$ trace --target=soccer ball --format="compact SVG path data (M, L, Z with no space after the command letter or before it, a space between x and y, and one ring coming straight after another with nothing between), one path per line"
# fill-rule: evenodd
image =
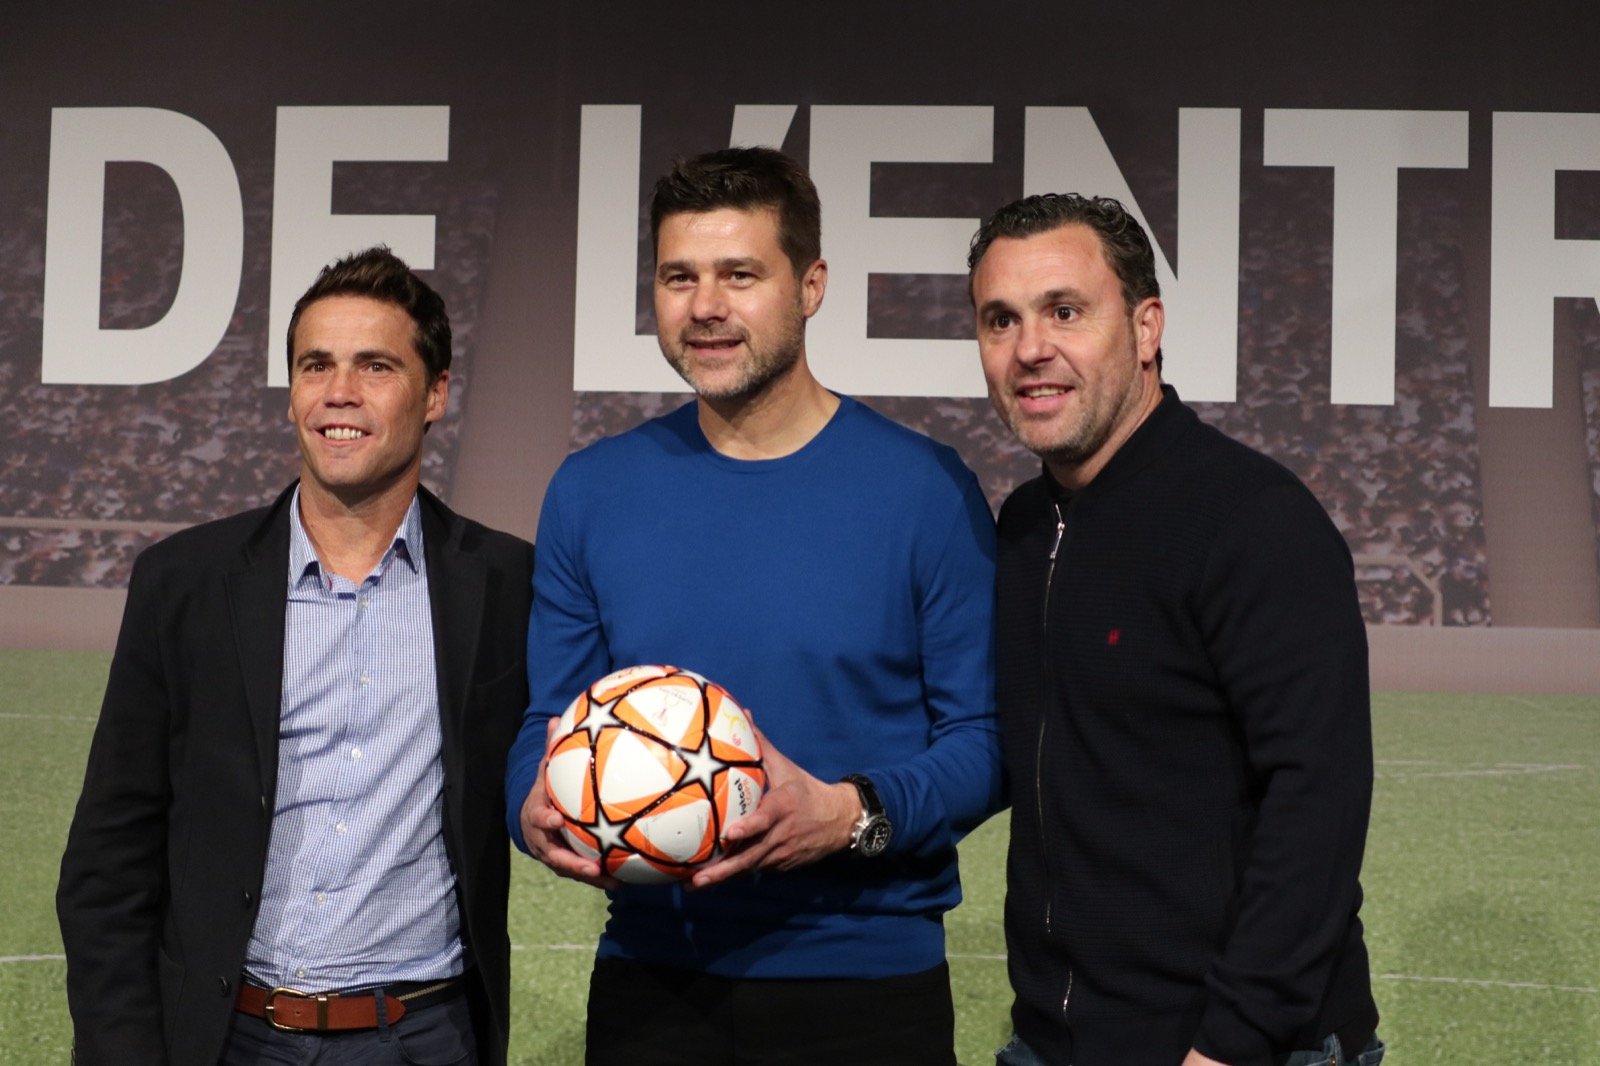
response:
M662 883L687 878L696 867L720 856L725 829L753 812L767 785L760 746L746 712L722 687L691 671L663 665L639 665L619 670L593 683L573 700L561 717L549 751L545 778L548 797L565 819L563 834L574 851L600 861L603 872L630 883Z

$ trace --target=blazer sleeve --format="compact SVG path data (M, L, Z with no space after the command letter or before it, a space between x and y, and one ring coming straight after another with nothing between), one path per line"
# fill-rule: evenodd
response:
M74 1032L76 1064L163 1064L166 1058L162 1016L160 942L166 871L170 707L159 639L160 580L147 553L136 562L108 682L62 864L56 907L67 959L67 991Z

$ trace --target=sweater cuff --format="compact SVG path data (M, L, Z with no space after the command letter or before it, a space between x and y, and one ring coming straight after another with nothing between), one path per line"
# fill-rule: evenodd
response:
M1274 1066L1272 1046L1267 1036L1229 1005L1213 997L1202 1016L1193 1044L1196 1050L1228 1066Z
M874 769L857 771L868 778L876 791L892 830L891 837L885 854L894 855L904 851L911 834L911 827L907 825L902 814L906 808L903 789L900 782L881 769Z
M874 785L892 828L892 835L885 854L890 856L936 854L950 846L945 834L936 832L943 815L943 807L929 797L927 802L918 802L918 794L928 792L928 785L903 767L888 768L873 767L858 771L869 778Z

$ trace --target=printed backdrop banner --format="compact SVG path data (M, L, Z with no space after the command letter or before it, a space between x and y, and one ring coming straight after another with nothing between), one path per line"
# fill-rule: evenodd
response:
M1121 197L1152 232L1167 309L1166 376L1206 420L1288 464L1321 498L1354 552L1369 623L1600 627L1600 84L1593 76L1597 14L1580 4L1502 24L1449 5L1284 5L1217 16L1187 4L971 4L933 0L919 5L832 5L739 11L706 5L417 3L92 5L69 22L39 2L17 6L0 51L0 585L120 589L137 551L173 529L266 502L297 469L286 412L285 329L291 304L324 262L378 240L390 244L447 297L457 342L449 413L430 436L424 480L462 509L531 536L544 481L564 453L687 400L654 344L647 203L652 180L676 157L731 144L778 145L807 163L822 195L830 285L807 348L822 381L960 449L995 503L1038 468L990 411L977 361L964 261L972 231L1000 203L1026 193L1067 189Z

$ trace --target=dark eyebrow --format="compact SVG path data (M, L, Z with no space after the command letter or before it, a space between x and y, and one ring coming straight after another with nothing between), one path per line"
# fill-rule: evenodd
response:
M1078 305L1085 303L1085 295L1080 291L1070 287L1050 290L1043 294L1037 302L1037 306L1050 306L1063 303Z
M1081 306L1086 303L1085 293L1073 287L1060 287L1043 292L1028 302L1029 306L1039 309L1065 304ZM990 299L976 309L978 316L985 317L1000 312L1016 313L1016 308L1006 300Z
M729 272L739 270L754 272L759 272L767 268L760 258L750 257L726 257L712 261L712 267L719 272ZM656 269L656 276L662 276L676 272L693 273L693 264L685 260L673 260L660 263Z
M380 359L395 362L403 362L403 356L386 349L368 348L357 351L352 358L358 361ZM333 358L332 353L324 349L316 348L310 348L294 356L294 365L299 365L307 361L315 360L328 361Z

